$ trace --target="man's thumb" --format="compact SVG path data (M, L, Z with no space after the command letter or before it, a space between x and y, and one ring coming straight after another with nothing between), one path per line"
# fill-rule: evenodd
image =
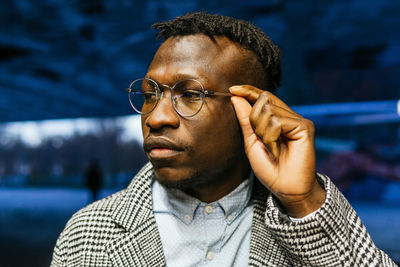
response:
M231 101L234 107L240 126L241 126L244 137L245 138L249 136L254 133L253 129L252 129L249 118L252 108L252 107L246 99L242 97L237 96L233 96L232 98L231 96Z

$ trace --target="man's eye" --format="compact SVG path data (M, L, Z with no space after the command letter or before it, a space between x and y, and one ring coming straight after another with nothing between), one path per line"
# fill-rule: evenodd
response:
M201 92L197 90L184 90L181 95L181 97L183 97L189 99L196 100L201 98Z
M142 94L143 96L146 101L148 100L152 100L156 98L156 93L152 91L146 91L142 92Z

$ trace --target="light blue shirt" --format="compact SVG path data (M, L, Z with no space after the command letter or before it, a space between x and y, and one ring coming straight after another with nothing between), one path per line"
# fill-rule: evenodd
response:
M251 199L253 180L253 175L248 179L244 181L232 192L216 202L206 203L190 196L179 190L166 188L154 180L152 186L153 210L160 235L167 266L248 266L251 228L253 213L253 205Z

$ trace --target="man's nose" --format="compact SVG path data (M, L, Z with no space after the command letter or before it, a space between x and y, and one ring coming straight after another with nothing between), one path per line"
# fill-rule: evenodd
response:
M164 90L161 95L161 96L152 112L150 112L145 120L145 124L150 128L155 129L159 129L168 126L176 129L179 125L180 119L179 121L179 116L176 112L173 106L171 99L171 90Z

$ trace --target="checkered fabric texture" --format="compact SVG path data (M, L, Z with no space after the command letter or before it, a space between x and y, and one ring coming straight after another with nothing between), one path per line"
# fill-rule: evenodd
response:
M298 222L292 222L269 191L256 180L253 199L254 209L250 246L249 266L397 266L394 262L383 252L376 247L356 213L344 197L326 176L318 175L319 181L327 193L325 202L318 212L314 216ZM51 266L63 266L67 267L80 266L94 266L98 267L113 266L166 266L161 242L155 219L152 210L151 181L154 175L152 167L148 162L134 178L127 188L108 197L93 203L74 214L67 224L56 243Z

